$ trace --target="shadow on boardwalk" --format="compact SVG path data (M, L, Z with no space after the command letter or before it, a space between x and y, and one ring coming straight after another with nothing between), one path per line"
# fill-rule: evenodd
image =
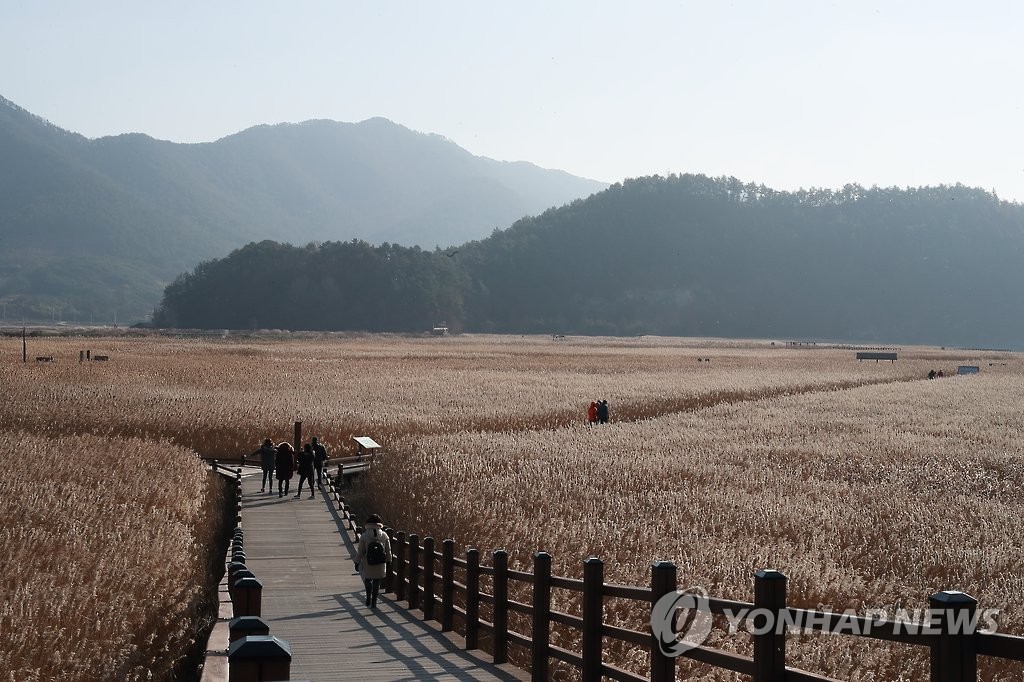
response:
M258 493L259 474L243 470L243 524L247 565L263 584L262 618L269 626L271 634L288 641L292 649L291 678L325 682L357 679L362 682L406 680L528 680L526 672L508 665L494 666L481 653L463 651L461 637L440 632L436 623L423 621L421 612L410 611L392 602L391 595L383 595L374 611L365 606L362 582L354 570L352 538L341 528L341 520L322 490L311 501L305 493L301 499Z

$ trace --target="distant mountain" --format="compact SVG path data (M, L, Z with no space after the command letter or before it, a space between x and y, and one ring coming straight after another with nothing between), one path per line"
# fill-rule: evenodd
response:
M177 144L134 133L92 140L58 128L0 97L0 301L6 302L8 319L45 317L101 321L139 319L154 308L164 287L175 275L207 259L219 257L248 242L268 239L303 244L313 241L358 239L434 248L481 237L518 219L602 190L607 185L524 163L501 162L473 155L443 137L415 132L380 118L354 124L324 121L256 127L208 144Z
M520 333L661 334L1024 348L1024 206L963 185L912 189L847 187L840 190L784 192L727 178L687 175L630 180L587 198L524 220L487 238L441 252L353 243L331 243L300 249L267 242L250 245L179 278L165 293L157 322L170 326L221 328L358 329L376 331L421 331L442 320L454 329ZM243 273L272 271L257 289L239 284Z

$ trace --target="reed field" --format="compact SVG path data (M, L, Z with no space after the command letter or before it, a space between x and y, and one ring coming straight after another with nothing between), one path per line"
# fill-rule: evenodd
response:
M207 589L211 567L209 553L218 525L210 520L225 501L211 489L210 477L187 451L167 444L130 439L116 440L90 435L53 438L2 429L0 436L7 474L0 497L0 649L0 669L8 680L127 680L170 679L203 628L203 611L216 596Z
M1024 634L1024 526L1022 522L1024 365L1013 353L907 348L896 363L855 362L853 350L752 342L652 338L620 339L472 336L444 338L270 334L235 338L32 338L30 355L55 355L57 363L21 363L21 341L7 340L0 357L0 380L11 398L0 405L0 426L13 447L67 451L53 443L96 443L92 450L116 454L129 442L149 453L146 466L183 474L196 468L192 452L229 458L252 452L263 438L290 440L294 420L341 455L354 435L370 435L386 447L378 465L366 479L363 495L392 526L482 549L505 548L515 568L529 569L533 551L551 552L556 573L579 578L585 556L602 557L607 582L646 585L652 560L675 561L681 586L701 586L713 595L750 601L754 570L774 567L789 575L790 605L831 609L920 608L937 589L963 589L983 607L1000 608L999 631ZM792 666L851 680L926 680L924 652L847 637L799 635L791 639ZM61 509L69 469L42 467L4 519L33 519L33 508ZM137 505L93 492L82 500L94 506L92 526L126 539L125 510ZM196 487L168 485L163 473L139 479L135 495L160 487L161 503L199 514ZM32 623L23 641L47 636L53 619L36 605L19 617ZM588 428L583 421L588 402L607 398L613 423ZM746 653L749 637L715 630L710 645ZM636 614L612 600L605 606L609 622L641 628ZM646 667L646 653L613 647L608 659L627 667ZM952 374L960 363L982 366L981 375L924 380L930 368ZM123 590L93 588L93 606L124 603ZM733 675L680 663L690 679L727 680ZM1020 680L1019 667L984 668L983 679ZM83 348L110 356L110 362L77 362ZM32 554L18 555L18 566L33 564ZM59 555L63 541L46 549Z

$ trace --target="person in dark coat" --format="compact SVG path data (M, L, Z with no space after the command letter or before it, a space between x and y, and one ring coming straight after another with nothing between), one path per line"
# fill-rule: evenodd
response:
M328 454L324 445L314 436L312 439L312 447L314 454L314 467L316 472L317 482L318 486L323 484L323 473L325 465L328 459Z
M290 443L286 442L282 442L277 446L276 461L276 472L278 479L278 488L279 498L289 493L290 481L293 474L295 465L294 456L294 449Z
M273 484L274 470L276 462L276 451L271 440L269 438L265 440L260 448L250 455L251 458L259 455L262 471L262 480L260 493L266 492L271 495L273 491Z
M315 456L311 445L307 443L297 457L297 465L299 476L299 481L295 498L297 499L301 498L303 482L307 480L310 493L309 498L313 499L315 495L313 486L314 464Z
M609 408L607 400L601 400L598 405L598 421L602 424L608 423L609 419Z

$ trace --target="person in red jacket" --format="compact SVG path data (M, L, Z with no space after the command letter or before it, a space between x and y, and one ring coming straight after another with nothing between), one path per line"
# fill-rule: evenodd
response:
M598 405L597 401L592 401L589 406L587 412L587 417L588 425L594 425L598 420Z

